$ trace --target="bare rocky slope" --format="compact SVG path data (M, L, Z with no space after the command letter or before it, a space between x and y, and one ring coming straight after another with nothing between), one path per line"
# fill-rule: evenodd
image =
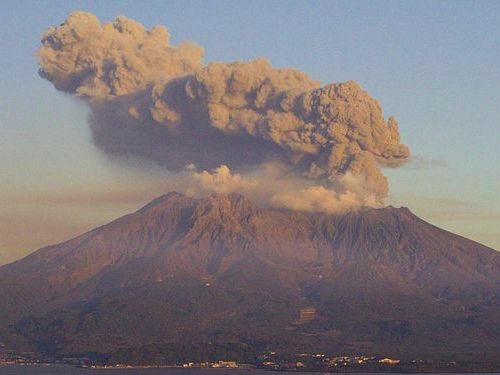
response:
M340 215L315 214L260 208L239 194L225 194L197 200L174 192L156 199L138 211L63 243L41 249L23 259L0 268L0 341L57 355L88 352L107 353L153 345L228 345L238 352L257 352L268 349L394 355L402 357L493 358L500 356L500 252L440 229L418 218L406 208L361 209Z

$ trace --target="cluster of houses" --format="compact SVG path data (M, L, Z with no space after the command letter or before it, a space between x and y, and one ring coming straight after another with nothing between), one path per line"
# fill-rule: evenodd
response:
M188 362L180 364L174 365L135 365L125 364L103 365L99 365L91 364L87 366L79 366L82 367L87 367L96 369L109 368L122 368L126 369L141 368L183 368L190 369L188 368L197 369L207 368L231 369L240 368L240 366L237 362L233 361L224 361L220 360L215 362Z
M273 351L268 351L261 355L256 366L260 368L272 370L327 370L340 371L363 366L391 366L400 364L400 359L386 358L369 357L361 355L349 356L328 356L323 353L302 353L283 357ZM34 364L43 362L35 353L17 353L7 350L4 345L0 342L0 365L13 364ZM189 362L168 366L145 366L148 367L170 367L193 368L217 368L221 369L228 368L238 368L247 367L250 365L242 365L232 360L219 360L212 362L201 362L203 363ZM97 365L87 358L65 358L57 362L82 367L135 367L126 364L109 366Z
M271 351L264 354L260 357L260 367L273 370L283 370L328 369L340 369L350 367L357 367L367 365L375 365L380 366L400 364L400 359L384 358L369 357L361 355L351 356L342 356L332 357L322 353L301 353L296 355L292 358L282 359L274 352Z
M198 363L190 362L182 364L183 369L184 368L237 368L240 366L234 361L225 361L219 360L221 361L213 362L208 362Z
M6 350L1 350L2 348L0 346L0 365L24 365L37 364L41 362L40 356L35 353L29 352L18 353L14 351Z

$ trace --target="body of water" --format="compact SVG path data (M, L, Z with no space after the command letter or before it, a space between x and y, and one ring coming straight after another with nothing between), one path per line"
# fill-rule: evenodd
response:
M88 369L65 365L0 365L0 375L90 375L159 375L163 374L170 375L192 375L200 373L207 375L230 375L234 374L243 375L247 374L258 375L270 375L277 372L262 370L244 369L185 369L163 368L133 369L120 369L116 368L100 369Z
M115 368L103 369L85 369L64 365L6 365L0 367L0 375L77 375L81 374L92 375L130 375L134 374L143 375L158 375L162 374L171 375L192 375L202 373L205 375L246 375L244 374L259 375L284 374L284 372L277 372L264 370L244 369L179 369L161 368L139 369L119 369ZM320 374L322 373L304 372L292 372L296 374ZM480 375L498 375L499 373L483 373ZM457 373L452 375L471 375L469 374L461 374ZM407 374L390 374L393 375L409 375ZM425 374L428 375L441 375L439 374ZM370 375L367 372L362 375Z

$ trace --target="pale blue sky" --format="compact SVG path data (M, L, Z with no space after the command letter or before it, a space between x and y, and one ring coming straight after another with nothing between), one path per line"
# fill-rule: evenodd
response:
M396 205L405 205L430 222L500 249L500 154L498 150L500 122L500 2L494 1L142 1L4 1L0 3L0 237L0 263L14 259L42 245L65 239L122 214L149 200L152 196L103 204L53 202L48 196L86 191L110 190L130 183L129 171L110 162L92 146L86 124L87 108L81 103L56 91L48 82L38 77L34 54L39 45L40 36L48 26L61 24L72 10L88 10L107 22L122 14L149 26L162 23L170 30L174 45L187 38L205 47L205 60L228 61L266 57L276 66L290 66L304 71L325 83L355 79L373 96L379 100L386 116L393 115L398 119L403 142L409 145L416 160L404 168L383 170L390 180L391 202Z

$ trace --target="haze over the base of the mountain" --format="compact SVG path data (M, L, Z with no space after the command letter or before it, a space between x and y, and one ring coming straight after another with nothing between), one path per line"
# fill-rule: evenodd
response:
M138 211L63 243L44 248L19 261L0 268L0 300L7 301L0 310L0 332L3 341L11 345L58 355L95 352L108 353L125 348L167 343L176 347L210 342L216 345L241 345L256 352L277 349L299 353L305 351L390 355L411 358L490 359L500 357L500 252L427 224L405 208L363 208L336 215L262 208L239 194L220 194L198 199L175 193L169 193L156 199ZM314 311L310 319L301 319L302 311Z
M398 166L408 158L409 150L400 140L397 121L391 117L386 120L378 102L370 96L354 81L322 85L302 72L289 68L275 68L265 59L228 63L203 63L203 49L194 43L184 42L177 46L170 44L168 31L160 25L147 30L140 23L122 16L104 25L92 13L74 12L60 26L50 27L43 37L38 56L41 76L52 82L57 89L86 99L92 111L90 122L94 141L107 155L138 156L158 163L186 178L186 189L222 192L237 191L254 196L273 205L311 211L339 212L354 206L380 206L388 194L388 183L380 169L381 165Z

